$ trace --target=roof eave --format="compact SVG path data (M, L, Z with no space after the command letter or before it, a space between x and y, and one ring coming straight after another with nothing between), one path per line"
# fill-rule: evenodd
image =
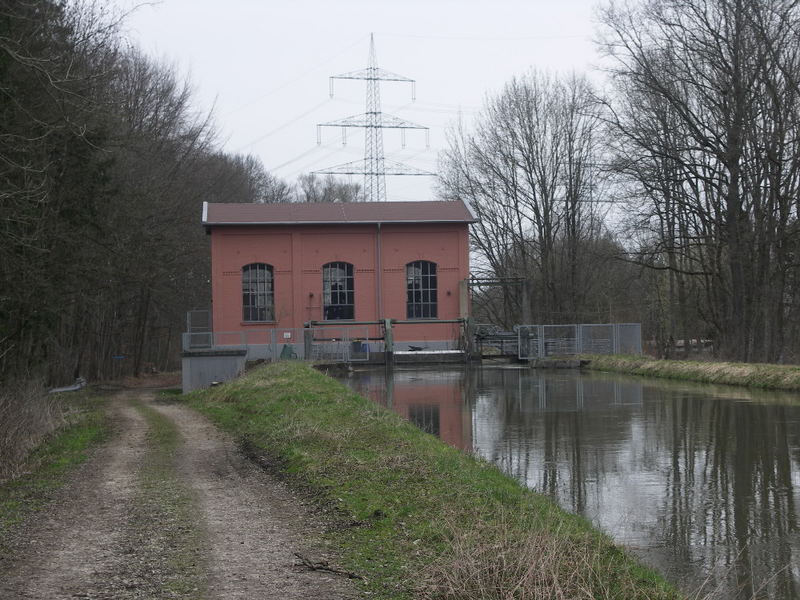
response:
M432 220L379 220L357 221L271 221L262 222L250 221L216 222L203 221L202 225L207 227L210 226L281 226L290 225L294 226L303 225L362 225L379 224L383 225L388 224L471 224L479 221L473 217L472 219L454 219Z

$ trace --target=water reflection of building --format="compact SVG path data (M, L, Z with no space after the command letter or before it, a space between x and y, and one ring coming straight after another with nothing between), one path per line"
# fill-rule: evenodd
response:
M378 403L388 407L403 416L426 432L437 436L449 445L470 451L472 446L471 413L465 399L471 396L465 388L468 384L464 369L440 370L435 371L420 369L407 370L395 369L388 371L383 369L357 373L353 379L354 385L360 392Z

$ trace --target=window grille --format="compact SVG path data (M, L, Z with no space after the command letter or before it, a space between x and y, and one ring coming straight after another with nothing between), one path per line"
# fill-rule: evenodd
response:
M418 261L407 264L407 318L411 319L420 318L437 318L437 284L436 263L425 261Z
M243 320L249 322L274 321L274 301L273 266L262 263L254 263L243 266L242 271L243 313Z
M334 262L323 265L323 320L339 320L354 319L354 286L353 265L345 262Z

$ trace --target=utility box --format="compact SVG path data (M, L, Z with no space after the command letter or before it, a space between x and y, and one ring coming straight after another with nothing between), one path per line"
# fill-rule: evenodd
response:
M182 389L183 393L210 387L213 383L221 383L241 376L244 372L247 352L245 348L228 349L209 348L182 352Z

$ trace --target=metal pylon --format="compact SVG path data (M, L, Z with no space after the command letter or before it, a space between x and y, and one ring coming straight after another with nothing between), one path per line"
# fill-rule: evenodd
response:
M386 201L385 175L408 175L431 176L433 173L391 161L389 170L386 169L386 161L384 155L382 130L388 128L401 129L402 144L405 148L405 129L420 129L426 131L426 145L429 145L429 131L427 127L410 122L392 115L382 113L379 81L395 81L412 83L412 101L415 100L415 80L378 68L373 34L371 34L368 63L368 68L330 77L330 97L334 95L333 80L338 79L355 79L366 80L366 112L362 115L357 115L317 125L317 143L321 144L321 135L320 131L322 127L342 127L342 144L346 145L346 129L352 127L365 127L365 153L363 161L355 161L315 171L319 174L364 174L364 196L366 201Z
M365 130L364 184L365 198L375 201L386 201L384 153L383 152L383 138L381 124L381 110L379 76L373 35L371 33L367 72L366 105L366 115L367 124Z

